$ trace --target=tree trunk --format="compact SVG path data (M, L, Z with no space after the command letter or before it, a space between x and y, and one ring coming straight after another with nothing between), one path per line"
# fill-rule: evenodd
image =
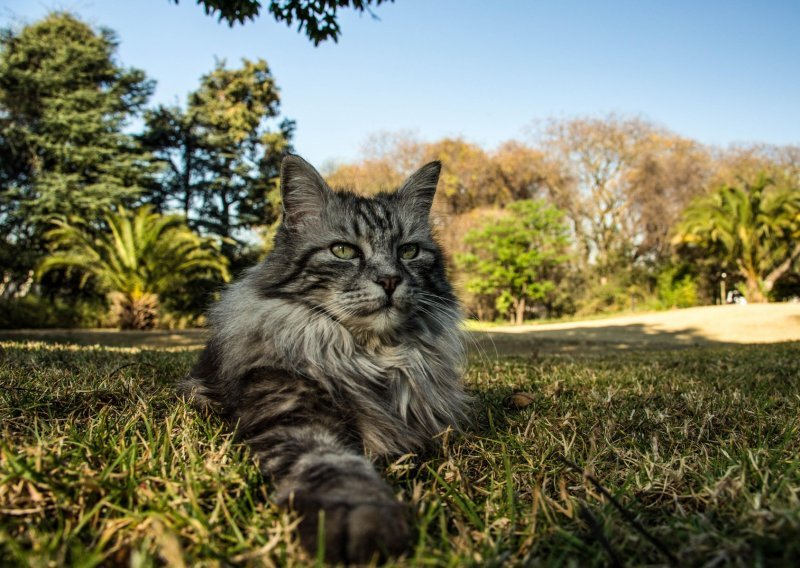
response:
M766 276L763 281L763 287L768 293L772 290L777 280L779 280L782 276L790 271L794 263L800 256L800 244L798 244L787 258L767 275Z
M184 215L188 222L190 215L193 189L191 183L191 179L193 164L192 156L193 148L189 134L184 139L185 146L184 153L184 168L183 177L181 181L183 194L183 205Z
M526 302L524 297L519 299L514 303L515 311L515 325L522 325L524 321L524 318L526 306Z
M111 304L110 309L116 324L123 330L149 330L154 328L158 322L158 295L146 293L140 294L128 294L114 291L110 296Z
M760 279L756 276L749 274L746 275L747 301L751 303L764 303L768 301L762 291Z

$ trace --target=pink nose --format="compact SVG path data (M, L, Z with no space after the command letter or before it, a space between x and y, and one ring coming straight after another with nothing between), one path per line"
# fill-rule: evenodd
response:
M398 276L391 276L389 277L383 277L376 279L376 282L382 286L387 294L387 295L391 296L394 291L399 283L401 282L401 278Z

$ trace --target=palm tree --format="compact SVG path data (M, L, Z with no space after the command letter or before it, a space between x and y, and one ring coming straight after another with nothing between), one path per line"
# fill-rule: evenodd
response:
M774 186L763 174L753 185L745 184L740 187L724 186L696 201L687 208L679 225L673 242L699 248L709 256L719 261L724 268L744 278L748 292L748 301L765 302L776 281L791 270L800 257L800 189L795 187L781 188Z
M54 227L46 234L53 252L39 264L36 275L40 278L50 270L61 269L74 270L83 274L82 283L94 278L99 289L108 294L114 315L122 329L150 329L157 323L159 295L167 294L192 281L201 278L218 277L227 282L229 278L226 259L211 239L202 237L190 230L181 216L156 214L148 205L131 212L123 207L103 217L108 231L98 234L82 222L69 223L59 220L54 221Z

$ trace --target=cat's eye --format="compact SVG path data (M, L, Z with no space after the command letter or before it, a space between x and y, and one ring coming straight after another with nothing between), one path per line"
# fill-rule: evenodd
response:
M409 243L403 245L398 248L398 255L401 259L405 260L409 260L414 258L418 255L419 251L419 246L413 243Z
M330 247L331 252L337 257L341 259L348 260L355 259L358 255L358 249L355 247L347 244L341 243L336 243Z

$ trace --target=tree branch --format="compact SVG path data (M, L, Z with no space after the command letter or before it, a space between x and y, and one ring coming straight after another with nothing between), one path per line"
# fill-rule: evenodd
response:
M797 244L791 254L780 264L767 275L764 279L764 284L767 291L771 291L774 284L779 278L789 271L794 263L800 256L800 244Z

